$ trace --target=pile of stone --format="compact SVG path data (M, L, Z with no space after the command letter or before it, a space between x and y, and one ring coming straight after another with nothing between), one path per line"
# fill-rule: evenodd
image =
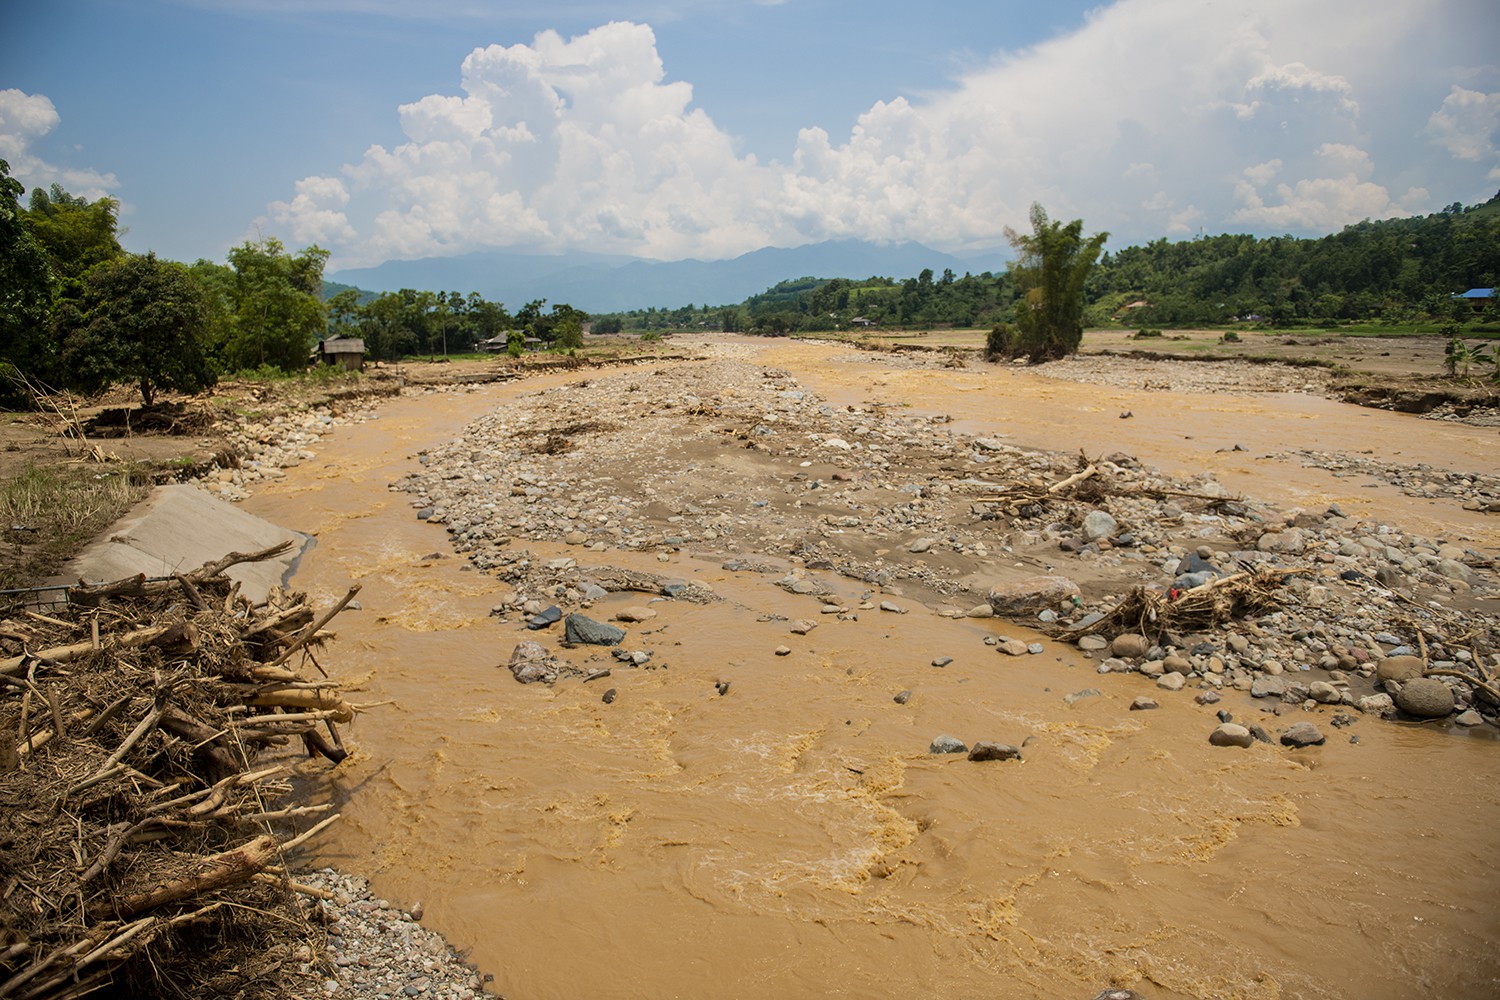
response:
M487 978L474 971L437 933L421 926L424 907L419 901L404 910L374 895L365 879L326 868L299 875L300 882L322 897L312 905L312 922L323 929L323 942L302 945L296 956L305 975L320 975L322 995L362 1000L403 1000L408 997L426 1000L473 1000L494 995L486 987Z

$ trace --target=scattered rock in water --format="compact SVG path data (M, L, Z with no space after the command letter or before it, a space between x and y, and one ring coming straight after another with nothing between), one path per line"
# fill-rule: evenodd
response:
M575 612L568 615L565 620L565 640L571 643L611 646L619 644L626 637L626 632L618 627L597 621Z
M1157 686L1165 690L1174 691L1180 691L1186 685L1186 677L1182 674L1174 671L1165 673L1156 681Z
M792 634L801 635L806 635L819 626L818 623L808 619L800 619L793 621L789 629Z
M775 656L788 656L792 651L790 647L784 645L780 645L774 650Z
M1051 606L1055 606L1082 595L1076 583L1065 577L1053 575L1031 577L1010 583L999 584L991 588L987 596L988 604L995 615L1021 616L1032 614Z
M1146 655L1150 648L1150 644L1145 637L1137 633L1127 633L1115 637L1110 646L1111 651L1114 656L1132 659L1138 659Z
M1013 639L1006 639L999 642L997 646L998 651L1007 655L1014 656L1020 656L1028 654L1028 648L1027 644Z
M1418 677L1403 684L1395 697L1395 704L1404 712L1418 718L1433 719L1446 717L1454 711L1456 705L1452 689L1438 678Z
M715 682L715 687L718 693L721 697L726 695L731 686L731 682L724 680L719 680Z
M1297 748L1316 745L1322 745L1325 741L1325 736L1310 722L1299 722L1290 727L1280 738L1281 745Z
M601 701L606 704L611 704L617 699L617 689L611 688L606 690L601 697Z
M556 667L547 649L535 641L526 640L521 642L514 648L507 665L517 682L526 684L555 679Z
M1194 696L1194 700L1197 704L1205 706L1218 703L1221 699L1221 695L1217 691L1211 690L1205 690Z
M1145 996L1133 990L1125 989L1106 989L1093 998L1093 1000L1146 1000Z
M1483 717L1475 709L1468 709L1455 717L1454 724L1465 727L1472 727L1480 725L1484 722Z
M1248 728L1234 723L1220 723L1209 736L1209 743L1214 746L1247 748L1251 746L1255 740Z
M629 623L641 623L657 617L658 612L653 609L642 606L631 606L618 610L613 616L613 620Z
M1091 688L1087 688L1064 696L1065 703L1071 705L1080 700L1092 697L1097 697L1101 695L1100 689Z
M1042 654L1045 650L1045 646L1040 642L1034 642L1027 644L1026 650L1029 655L1037 655Z
M1136 711L1154 710L1159 708L1159 703L1154 699L1147 696L1137 696L1129 706L1129 710Z
M969 752L969 760L974 761L1009 760L1023 760L1020 750L1013 745L984 741L978 741Z
M911 697L913 692L909 689L897 693L892 700L897 704L903 705L907 704Z
M940 656L931 661L931 666L941 668L950 665L953 661L953 657L947 656Z
M1098 635L1086 635L1078 638L1077 645L1080 650L1087 651L1101 651L1110 647L1109 641Z
M881 601L879 605L879 609L884 612L903 614L907 613L906 609L890 601Z
M539 630L547 627L562 619L562 611L554 604L546 608L533 616L527 623L527 628L533 630Z
M932 741L929 747L929 754L951 754L964 753L969 749L962 741L950 735L939 735Z

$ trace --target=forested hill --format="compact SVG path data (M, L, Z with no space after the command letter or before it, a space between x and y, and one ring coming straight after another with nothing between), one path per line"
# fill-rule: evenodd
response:
M1472 306L1450 298L1471 288L1500 286L1500 196L1467 209L1457 203L1429 216L1363 222L1322 238L1222 235L1177 242L1164 239L1104 255L1086 287L1089 325L1163 326L1249 322L1283 326L1344 322L1421 323L1472 318ZM605 317L602 326L649 330L691 327L768 332L823 331L860 327L987 326L1013 318L1015 292L1005 272L957 275L926 270L911 278L806 277L784 281L734 306L631 311Z
M1358 223L1330 236L1314 239L1225 235L1172 243L1163 239L1103 257L1089 285L1095 316L1130 314L1130 322L1158 325L1231 321L1237 317L1260 316L1274 323L1382 319L1390 321L1445 315L1452 309L1451 295L1472 288L1500 285L1500 196L1468 209L1456 203L1433 215Z

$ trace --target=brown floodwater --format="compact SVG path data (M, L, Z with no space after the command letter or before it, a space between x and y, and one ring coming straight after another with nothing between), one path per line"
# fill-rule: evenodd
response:
M326 606L360 581L363 610L341 614L323 665L359 688L350 700L395 703L369 710L352 727L358 752L340 768L335 795L344 818L316 843L317 860L369 875L379 893L400 903L424 902L426 923L446 933L511 1000L596 997L1089 997L1111 983L1138 988L1150 998L1375 998L1500 996L1500 795L1495 740L1367 720L1336 730L1323 710L1311 717L1330 737L1324 748L1217 750L1205 743L1217 707L1257 722L1259 708L1233 694L1212 709L1164 692L1159 711L1128 712L1132 697L1157 691L1139 676L1099 675L1071 649L1049 642L1043 656L1004 658L982 642L987 634L1040 639L1012 624L941 618L908 601L909 615L866 612L842 622L755 576L720 570L721 556L600 554L601 560L706 581L726 600L706 607L657 602L658 618L632 628L626 647L653 651L651 667L547 687L516 684L502 665L526 631L488 616L502 585L450 556L444 530L415 520L408 496L386 486L417 467L414 455L504 401L565 377L470 393L395 399L375 421L338 429L318 456L244 503L249 511L318 537L293 582ZM976 431L1009 433L1015 443L1095 450L1088 415L1025 422L1027 380L971 389L962 371L942 406ZM774 360L831 397L932 386L925 372L849 366L813 352ZM1225 415L1191 417L1200 440L1217 428L1253 449L1248 423L1280 421L1293 399L1215 396ZM1327 447L1330 434L1371 449L1396 446L1382 431L1362 439L1363 411L1318 410L1317 443L1297 442L1291 417L1278 447ZM939 733L1025 745L1025 762L981 763L926 752ZM1108 444L1166 467L1174 441L1134 439L1147 420L1123 422ZM1046 385L1051 410L1092 398L1108 412L1107 392ZM1447 426L1407 420L1409 447L1429 461L1442 445L1416 439ZM771 615L820 618L820 628L799 638ZM615 665L603 652L562 651L585 670ZM645 598L618 594L595 606L594 617ZM530 545L542 558L588 552ZM1191 466L1212 462L1207 453L1179 456ZM1321 482L1290 468L1291 482Z

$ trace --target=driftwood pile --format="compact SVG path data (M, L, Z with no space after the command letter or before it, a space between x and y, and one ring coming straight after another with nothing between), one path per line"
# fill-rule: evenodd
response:
M311 649L329 636L319 631L348 600L317 620L303 595L274 590L267 601L256 605L223 575L230 566L275 555L285 546L228 557L172 579L152 581L137 577L102 586L73 588L69 606L47 613L0 606L0 997L64 999L98 991L127 996L278 995L287 979L277 969L297 966L288 943L308 927L283 863L286 853L336 819L331 806L277 804L309 770L327 771L306 759L314 754L336 763L346 756L338 728L354 714L332 681L299 673L292 661L316 664Z
M1177 592L1142 586L1135 587L1098 620L1085 627L1060 629L1056 632L1074 638L1092 634L1137 633L1157 642L1170 633L1184 634L1205 631L1233 620L1266 614L1280 609L1284 601L1280 590L1290 577L1304 574L1305 570L1258 567L1250 570L1218 578L1188 590Z

